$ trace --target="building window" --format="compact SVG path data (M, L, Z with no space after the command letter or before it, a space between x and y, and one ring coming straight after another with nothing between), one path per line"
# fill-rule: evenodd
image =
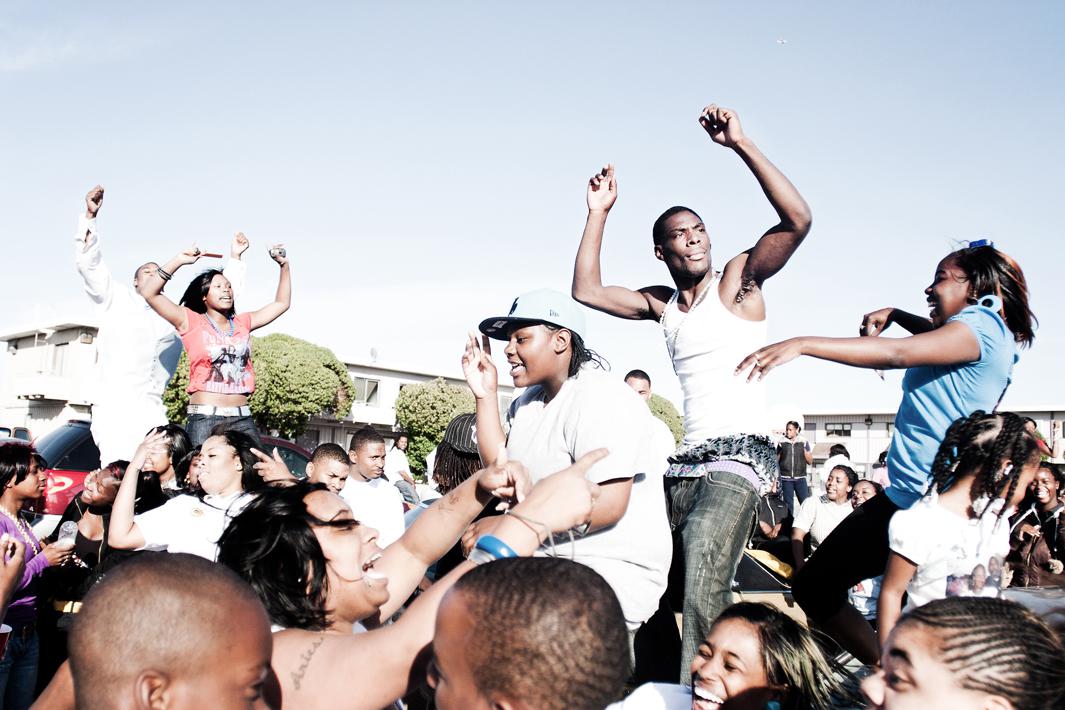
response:
M372 379L356 377L353 378L355 386L355 402L359 404L364 404L370 406L376 406L378 402L378 395L379 381Z
M825 424L825 432L827 437L850 437L852 426L850 423L832 423L830 422Z
M63 375L65 367L65 357L68 346L67 342L54 345L53 351L52 374L59 375Z

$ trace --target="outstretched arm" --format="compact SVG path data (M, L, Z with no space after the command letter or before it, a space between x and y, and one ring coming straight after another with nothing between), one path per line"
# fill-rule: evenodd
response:
M980 345L974 332L964 323L952 322L923 334L900 338L885 339L868 337L848 338L798 337L765 347L746 357L736 369L737 376L751 367L748 381L764 378L769 371L802 355L858 367L877 369L905 369L918 366L948 366L970 363L980 359Z
M251 318L250 329L254 330L269 324L289 309L291 301L291 283L289 261L283 244L275 244L270 250L270 255L280 267L279 280L275 297L275 301L252 313Z
M644 319L657 319L671 294L671 289L662 286L642 288L636 291L620 286L603 286L600 265L600 254L607 216L617 197L617 186L613 165L609 164L590 179L587 190L588 215L584 231L575 262L571 293L573 298L587 306L621 318L637 320Z
M234 303L241 304L241 298L245 293L247 270L247 265L242 260L242 256L247 250L250 244L244 233L236 233L232 241L230 257L223 268L223 274L230 283Z
M738 116L733 110L711 105L704 109L698 121L714 142L734 150L754 175L780 220L777 224L771 227L746 254L741 275L741 288L760 287L764 281L781 270L808 234L812 220L810 209L798 191L777 167L773 165L749 138L744 135Z
M166 433L156 432L148 435L138 447L124 474L112 508L108 529L108 544L115 549L138 549L146 544L145 538L134 518L134 512L137 487L141 471L150 452L159 449L166 450Z

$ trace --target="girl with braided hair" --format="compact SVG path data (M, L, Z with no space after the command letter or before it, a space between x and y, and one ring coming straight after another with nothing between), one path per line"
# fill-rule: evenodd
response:
M989 587L987 572L996 556L999 564L1009 551L1009 527L1007 514L1023 497L1038 468L1042 449L1029 421L1012 413L987 414L978 411L950 426L932 465L932 487L923 499L909 509L893 515L889 528L890 553L878 603L880 641L886 640L900 614L903 593L908 594L908 610L947 596L998 596L998 587Z
M865 679L861 685L872 707L881 710L902 710L906 708L977 708L993 710L1053 710L1065 706L1065 673L1060 669L1065 652L1061 639L1041 620L1021 605L1002 599L956 597L933 601L902 616L886 643L881 670Z
M751 369L749 379L759 379L772 369L802 355L874 370L905 369L900 406L894 420L895 430L886 461L889 487L851 514L826 538L793 580L793 596L809 617L864 663L877 662L880 650L874 630L847 601L847 591L858 582L884 573L888 555L887 532L892 515L915 504L927 490L936 450L951 423L978 410L993 411L1008 387L1020 348L1032 345L1036 320L1029 307L1027 282L1018 263L984 239L950 253L937 264L932 282L924 291L930 310L927 318L892 307L865 314L858 338L797 337L763 348L741 361L736 374ZM894 322L909 332L911 337L883 338L879 337Z

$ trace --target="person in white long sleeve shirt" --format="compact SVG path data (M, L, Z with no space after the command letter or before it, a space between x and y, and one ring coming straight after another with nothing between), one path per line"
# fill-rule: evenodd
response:
M104 189L97 185L86 195L86 212L80 216L75 242L75 265L84 282L85 291L99 309L99 331L97 341L98 372L95 391L90 394L93 406L91 430L104 462L130 458L150 427L168 424L162 398L163 392L178 363L183 345L171 325L154 313L138 292L140 285L159 268L155 262L145 263L136 270L132 285L116 280L104 261L95 219L103 201ZM230 281L235 295L243 290L247 270L240 258L249 245L245 237L233 239L230 258L225 269L225 275Z

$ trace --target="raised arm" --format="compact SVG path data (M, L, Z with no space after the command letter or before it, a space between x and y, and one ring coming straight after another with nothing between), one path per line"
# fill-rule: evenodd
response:
M783 268L809 232L812 221L810 209L798 191L777 167L772 164L743 131L737 113L733 110L711 105L704 109L698 121L714 142L732 149L744 162L754 175L780 220L776 225L770 227L737 265L742 263L741 288L761 287L764 282ZM729 276L727 267L725 277Z
M134 518L134 512L138 482L141 470L149 453L157 449L166 450L165 432L155 432L147 436L138 447L124 474L112 508L108 530L108 544L113 548L131 550L145 546L145 539Z
M152 309L180 332L188 330L187 314L185 308L175 303L162 293L163 286L176 272L181 266L194 263L199 259L203 252L195 245L174 256L154 273L147 277L141 287L140 292Z
M952 322L928 332L903 338L880 338L866 337L850 338L798 337L767 346L746 357L735 370L738 375L750 368L748 380L762 379L769 371L802 355L858 367L885 370L937 365L948 366L970 363L980 359L980 347L978 339L970 327L960 322Z
M241 298L245 293L247 269L246 263L242 261L242 256L249 247L250 243L243 233L236 233L232 239L230 256L223 269L223 274L230 283L234 303L241 303Z
M96 218L104 197L104 188L98 185L88 192L85 198L86 212L79 216L77 232L75 238L75 261L76 267L84 282L85 291L94 302L106 307L110 304L113 286L112 276L102 257L96 225Z
M470 333L462 358L462 365L465 377L476 402L476 419L478 448L482 463L489 464L494 462L502 446L505 450L506 439L501 422L498 401L498 373L491 357L490 339L485 335L479 340L476 334Z
M286 250L282 244L274 244L270 250L270 257L280 266L279 280L274 302L267 305L251 314L250 330L254 330L269 324L289 309L291 301L291 282L289 261Z
M571 293L574 299L587 306L621 318L637 320L658 318L673 290L663 286L648 287L634 291L620 286L603 286L600 265L601 248L607 216L617 197L617 186L614 166L609 164L589 180L587 191L588 216L575 262Z

